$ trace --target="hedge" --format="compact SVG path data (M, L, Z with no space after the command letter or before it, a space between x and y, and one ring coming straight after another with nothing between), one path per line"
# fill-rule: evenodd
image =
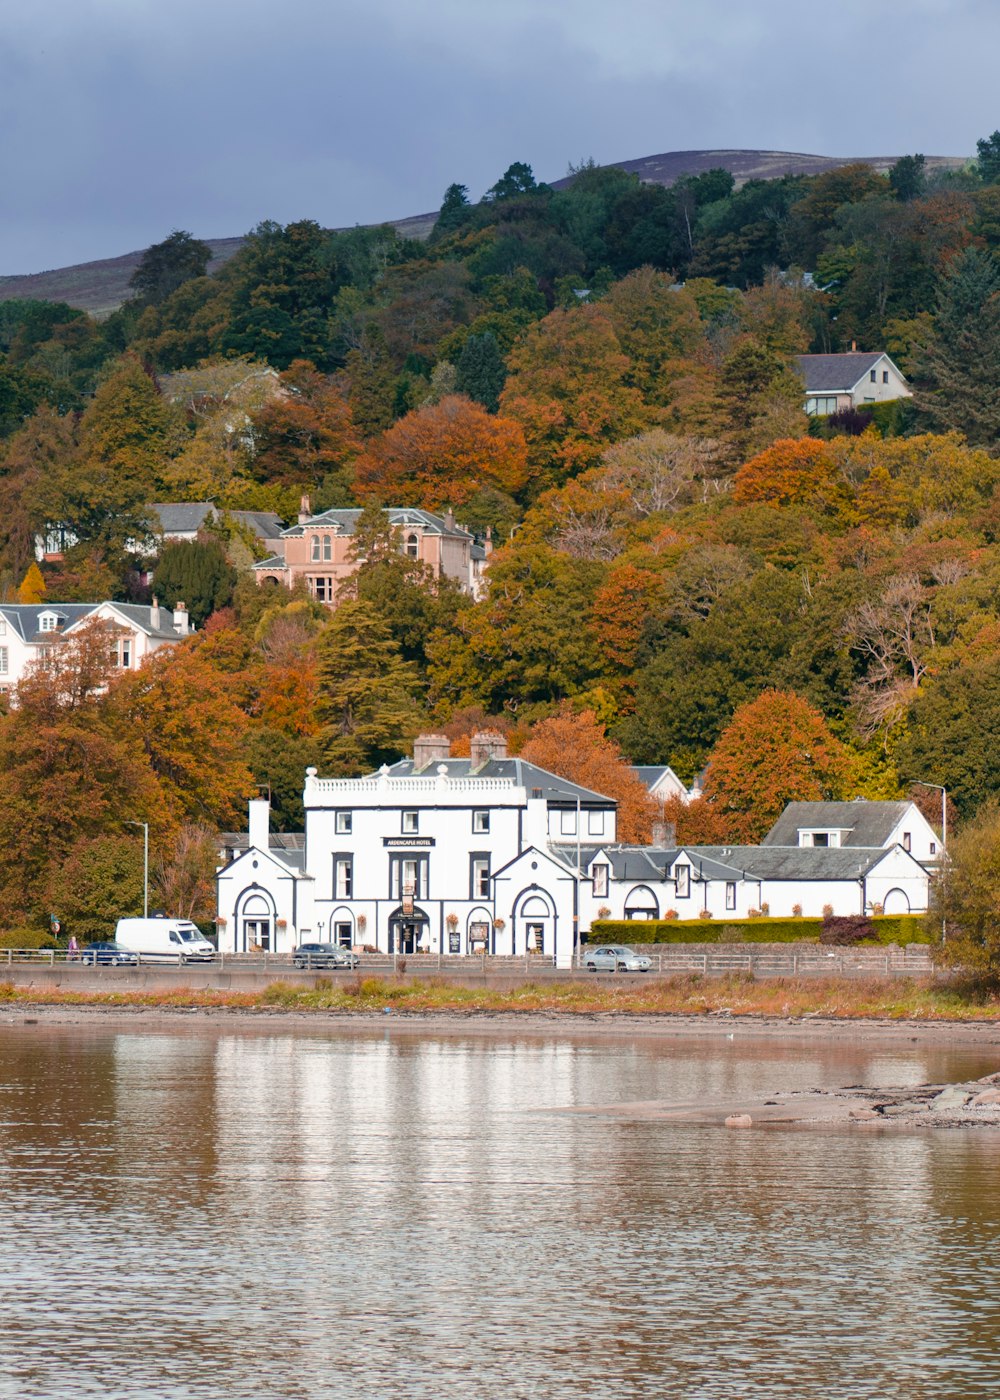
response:
M807 941L820 942L823 922L821 918L761 916L753 919L714 919L635 921L598 920L592 926L588 942L620 942L628 944L711 943L777 943ZM923 943L929 942L924 918L920 915L873 916L870 921L877 933L874 942L880 945Z
M20 927L0 932L0 949L56 949L59 945L48 931L35 928Z

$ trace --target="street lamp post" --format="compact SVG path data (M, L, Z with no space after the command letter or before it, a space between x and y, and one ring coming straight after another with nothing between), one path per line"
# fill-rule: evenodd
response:
M941 863L942 882L946 896L947 862L947 790L945 786L920 780L914 780L913 785L939 791L941 795L942 825L942 840ZM942 902L942 926L941 939L942 945L946 940L946 897Z
M149 850L148 839L149 825L145 822L134 820L127 820L125 824L141 826L144 832L144 869L143 914L144 918L148 918L149 863Z

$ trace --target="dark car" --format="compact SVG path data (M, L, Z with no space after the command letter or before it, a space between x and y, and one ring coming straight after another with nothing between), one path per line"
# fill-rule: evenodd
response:
M100 941L86 945L79 955L80 962L88 965L101 964L115 966L134 966L138 964L138 955L122 947L114 941Z
M307 943L300 946L293 951L293 964L297 969L310 968L327 968L352 969L358 966L361 959L349 949L328 943Z

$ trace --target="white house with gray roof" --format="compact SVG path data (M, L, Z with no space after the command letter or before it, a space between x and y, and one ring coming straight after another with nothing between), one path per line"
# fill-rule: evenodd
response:
M795 357L795 366L805 385L804 411L811 416L820 416L912 396L905 378L885 352L850 352L832 354L804 354Z
M106 625L116 665L122 669L137 669L145 658L164 647L175 645L192 631L189 616L183 602L172 610L155 605L149 606L116 602L82 603L45 602L40 604L0 604L0 692L8 691L21 680L29 666L46 658L55 646L96 618Z
M930 845L910 803L793 804L797 808L832 807L834 812L794 812L791 825L783 817L760 846L622 846L617 842L615 801L508 754L503 736L488 731L473 737L469 758L454 758L447 737L424 734L415 741L413 756L355 779L324 779L312 768L304 781L305 831L301 838L269 835L267 801L251 802L249 835L227 840L218 876L219 947L237 953L258 946L285 953L304 941L332 942L394 953L537 954L569 967L581 936L598 918L645 920L672 917L744 918L756 911L778 916L923 911L927 906L929 875L919 857ZM842 833L842 842L799 841L799 834ZM899 838L908 834L917 851L907 851Z

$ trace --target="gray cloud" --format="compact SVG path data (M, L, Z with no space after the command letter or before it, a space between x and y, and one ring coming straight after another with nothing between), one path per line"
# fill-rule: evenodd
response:
M51 0L6 19L0 46L1 191L0 273L34 271L143 247L179 226L206 237L242 233L261 219L312 217L334 226L431 210L453 179L480 195L513 159L529 160L540 178L555 178L584 156L607 161L695 147L767 147L832 154L965 154L1000 121L991 98L1000 14L987 0L913 0L874 12L868 2L844 0L830 26L789 0L759 0L753 7L712 0L693 6L669 0L509 0L433 0L425 7L399 0L290 0L279 6L272 0Z

